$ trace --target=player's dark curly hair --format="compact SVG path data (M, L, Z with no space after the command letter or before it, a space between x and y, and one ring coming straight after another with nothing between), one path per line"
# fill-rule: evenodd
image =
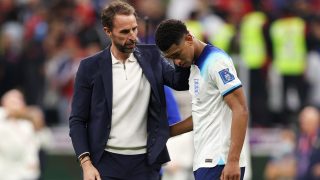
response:
M178 45L185 34L188 34L188 31L185 24L182 21L173 19L169 19L161 22L158 26L155 33L155 38L156 44L162 52L167 50L174 44Z

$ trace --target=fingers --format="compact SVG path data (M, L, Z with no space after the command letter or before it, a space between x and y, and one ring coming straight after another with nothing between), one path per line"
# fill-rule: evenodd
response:
M97 169L93 166L89 167L87 167L85 171L84 169L84 180L101 180L100 174L99 173Z
M220 175L220 180L225 180L224 175L224 171L223 169L221 176Z
M95 175L96 179L95 177L96 180L101 180L101 179L100 175L98 171L97 170Z
M240 176L236 175L232 175L234 176L230 175L229 176L227 175L222 174L220 177L220 180L240 180Z
M96 180L101 180L101 178L98 174L96 177Z
M220 177L220 180L240 180L240 174L235 173L237 174L235 174L225 173L223 170Z

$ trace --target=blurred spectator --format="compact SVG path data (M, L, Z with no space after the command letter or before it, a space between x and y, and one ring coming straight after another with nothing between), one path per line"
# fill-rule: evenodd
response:
M0 85L0 97L7 91L13 88L20 87L22 83L22 79L21 72L23 72L22 61L21 56L22 46L22 34L23 30L21 24L14 22L7 22L1 26L0 39Z
M272 41L273 51L273 65L280 74L283 84L282 93L282 101L283 107L281 120L280 124L287 125L293 123L292 117L295 117L299 109L305 104L306 96L306 89L304 75L306 63L306 38L305 34L306 30L306 24L304 20L294 14L292 6L287 5L283 8L283 12L282 17L272 22L270 26L270 36ZM289 98L290 90L298 95L298 104L296 108L292 106L293 104L291 100L294 98Z
M249 103L251 124L254 128L254 126L270 126L271 124L270 120L268 116L267 101L267 78L268 58L267 43L265 34L268 22L268 17L263 11L262 4L258 2L254 4L254 11L247 14L242 18L240 25L239 34L239 44L240 56L249 72Z
M57 108L58 113L59 117L59 125L66 125L68 122L69 107L73 92L74 78L80 62L80 59L86 55L85 51L80 47L79 40L76 36L61 34L60 36L60 40L55 47L57 51L46 63L45 71L48 84L46 93L47 93L45 101L47 108Z
M219 9L227 12L231 14L230 15L234 20L234 25L237 26L241 19L244 15L252 10L252 6L251 1L253 0L211 0L211 4L218 8Z
M309 104L310 104L317 107L318 108L320 108L320 93L319 95L320 89L320 73L319 69L320 65L320 56L319 52L313 51L308 54L308 64L306 74L307 79L310 85L310 90L308 94L308 100Z
M42 44L34 41L31 42L30 41L28 47L25 48L23 54L22 53L23 59L21 65L23 69L19 74L22 78L22 88L24 92L26 100L26 103L30 105L35 105L42 106L43 104L44 93L45 81L44 67L45 61L45 53L43 49Z
M170 0L168 3L166 11L167 18L173 18L177 19L184 20L188 19L189 16L192 11L196 10L198 1L194 0ZM178 7L180 8L177 8Z
M138 39L139 43L148 44L153 44L155 43L154 34L152 34L150 33L153 27L149 27L152 25L149 22L149 18L147 17L143 17L145 18L141 18L137 19L138 27L139 28L138 35Z
M309 12L310 10L314 15L319 16L320 14L319 10L320 8L320 0L309 0L308 2L312 5L308 7L310 8Z
M74 26L76 35L79 39L79 43L81 47L82 48L86 48L90 46L96 46L96 48L100 50L104 41L105 37L106 36L100 37L100 32L102 28L99 26L96 19L96 13L94 9L93 5L90 0L82 0L81 2L76 5L74 13L75 13L74 17L78 17L75 20L76 25Z
M94 7L96 12L101 12L101 9L105 7L104 6L111 0L92 0Z
M45 85L44 66L46 56L44 48L42 43L47 35L48 31L48 24L47 19L48 13L45 8L46 7L41 6L40 2L34 0L33 3L29 2L29 12L24 24L24 43L23 60L22 64L23 68L23 72L20 74L23 74L23 86L25 94L27 104L38 105L43 105L44 89Z
M223 20L223 24L220 24L220 26L214 28L217 28L214 34L210 34L208 35L208 39L211 44L213 44L219 48L230 54L234 52L234 42L236 35L236 23L234 17L230 12L226 11L218 11L218 13L216 9L216 12L221 18Z
M26 119L27 108L22 93L15 89L7 92L2 96L1 101L2 106L0 109L0 136L2 138L0 142L0 165L1 179L12 180L32 179L33 180L38 178L40 173L38 152L39 150L39 146L33 126L31 122Z
M1 0L0 3L0 25L8 21L14 21L18 20L18 16L19 10L16 3L16 0Z
M52 139L53 139L51 130L46 126L46 124L44 114L42 110L37 106L28 106L27 109L28 115L27 113L28 118L33 125L35 132L36 137L38 142L39 142L39 150L40 170L40 178L38 179L43 179L43 175L45 171L45 168L47 164L46 162L47 152L51 147L52 149Z
M277 149L271 154L271 158L267 164L265 170L264 175L266 180L290 180L294 179L296 170L295 168L295 164L296 164L294 152L295 144L295 135L293 131L289 129L283 129L281 133L281 141L282 141L279 149Z
M320 65L320 16L315 16L311 21L310 28L310 32L308 36L308 47L309 51L308 54L308 60L306 72L306 77L308 82L310 86L310 90L308 93L308 103L319 108L320 108L320 73L319 69Z
M188 29L193 36L203 41L205 40L203 25L202 25L200 17L200 12L198 11L192 11L189 16L189 18L185 20L185 23Z
M127 2L130 2L135 8L139 17L137 20L138 20L138 25L139 31L141 30L138 35L139 41L140 42L148 44L148 43L153 44L154 44L154 32L157 25L158 25L161 20L165 18L165 10L166 6L165 5L165 1L157 0L146 0L148 1L142 0L130 0ZM146 29L146 24L147 22L148 29Z
M300 130L298 135L297 144L297 180L316 180L320 179L320 135L319 127L320 121L320 117L318 109L312 106L308 106L303 109L299 115L299 124Z
M293 2L295 10L298 16L302 18L308 22L311 17L313 12L311 11L313 3L312 5L310 1L311 0L296 0Z
M216 9L213 8L215 7L210 7L209 12L209 13L202 18L203 29L204 31L204 37L205 35L206 39L210 39L210 38L218 36L218 35L223 27L224 27L225 22L220 13L218 16L218 13ZM210 40L205 40L208 41Z

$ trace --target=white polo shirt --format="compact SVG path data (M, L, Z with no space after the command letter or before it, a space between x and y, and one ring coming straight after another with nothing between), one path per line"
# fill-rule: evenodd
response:
M237 76L236 71L231 58L226 53L219 49L210 45L207 45L194 65L191 65L191 73L189 79L189 91L192 97L192 110L194 138L194 145L195 149L193 170L203 167L213 167L217 165L223 165L226 163L230 145L231 137L231 131L232 113L230 109L223 99L223 97L237 88L241 87L241 83ZM245 158L245 146L242 150L239 163L240 167L244 167L246 165Z
M113 153L129 155L146 153L147 135L147 113L151 90L150 85L143 72L136 58L131 54L124 64L115 58L111 52L112 60L113 91L112 108L112 122L110 135L105 150Z

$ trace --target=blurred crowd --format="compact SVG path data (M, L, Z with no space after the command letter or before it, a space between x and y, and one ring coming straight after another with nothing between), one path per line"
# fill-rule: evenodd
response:
M250 128L283 128L283 142L288 142L290 146L284 146L285 153L273 155L267 166L265 175L267 179L277 179L284 177L305 179L304 174L311 175L306 179L320 177L320 154L316 152L319 147L319 142L320 72L320 0L158 0L127 0L137 9L139 20L139 42L144 43L154 43L154 30L160 21L167 18L176 18L184 21L193 35L205 42L215 45L231 54L238 68L244 70L246 75L238 77L245 82L250 110ZM0 116L0 134L7 132L3 126L5 122L16 129L12 137L17 136L29 138L28 148L31 143L32 136L36 136L31 154L48 146L48 140L39 140L40 136L48 139L49 134L37 136L39 130L47 127L68 125L69 104L72 97L74 77L81 59L99 51L108 45L109 41L99 21L100 11L110 0L0 0L0 96L2 100ZM24 159L26 163L26 177L37 177L40 173L41 159L35 158ZM0 171L2 171L3 156L19 159L21 151L14 154L0 155ZM1 148L11 148L0 140L0 151L7 152ZM25 144L14 145L12 140L12 149L17 149ZM279 166L285 167L285 175L281 174ZM310 119L314 119L313 130L307 126L311 124ZM15 96L11 102L7 103L8 96ZM182 106L190 102L182 98ZM6 106L12 102L13 111ZM172 173L179 166L171 166ZM283 164L284 160L291 159L290 163ZM191 114L183 114L184 117Z
M154 0L131 0L130 2L136 7L139 17L139 38L141 43L154 43L154 29L160 21L166 18L177 18L185 21L193 35L204 41L215 45L233 55L237 65L243 64L249 73L249 79L248 92L251 106L252 126L272 126L276 124L289 125L292 121L286 114L296 112L309 103L320 108L319 83L319 76L317 68L319 64L320 14L317 10L320 6L320 0L244 0L223 1L219 0L170 0L166 1ZM84 57L89 56L106 47L109 42L103 31L99 19L99 12L109 0L52 0L48 1L32 0L1 0L0 5L0 30L0 95L13 88L18 88L25 94L27 105L37 105L43 108L46 114L50 114L48 124L67 124L68 107L73 91L73 80L80 60ZM280 105L272 105L274 97L279 97ZM278 74L279 83L274 74ZM291 61L285 62L289 57ZM281 36L288 40L283 40Z

